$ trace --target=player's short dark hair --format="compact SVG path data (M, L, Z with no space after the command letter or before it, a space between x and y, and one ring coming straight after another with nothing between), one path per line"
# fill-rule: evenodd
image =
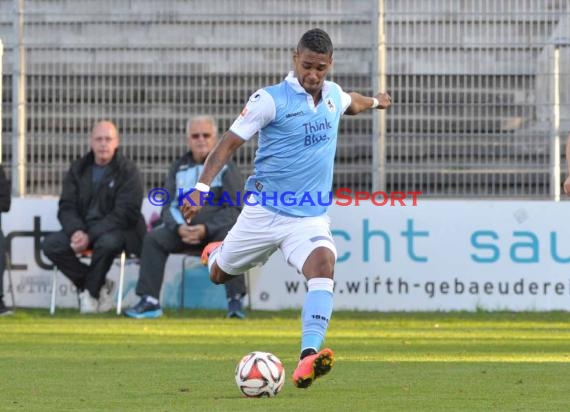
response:
M331 40L328 34L324 30L317 28L308 31L304 33L299 42L297 46L297 51L300 51L304 49L308 49L316 53L332 55L333 53L333 45Z

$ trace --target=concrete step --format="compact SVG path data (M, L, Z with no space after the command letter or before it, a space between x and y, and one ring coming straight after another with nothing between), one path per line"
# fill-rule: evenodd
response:
M281 82L285 74L279 75L230 74L218 75L189 74L200 68L192 64L175 65L177 74L169 71L153 75L138 72L133 65L109 65L106 71L96 74L76 74L68 65L42 66L43 74L28 73L28 99L32 102L85 103L112 103L116 104L163 103L189 104L205 99L211 104L243 104L257 87ZM392 95L395 106L414 104L434 105L445 104L472 106L487 104L521 106L535 104L535 76L487 76L467 77L439 74L435 75L388 75L387 88ZM372 93L370 76L337 75L331 78L338 83L347 91L356 91L368 94ZM7 96L11 91L10 76L4 75Z
M474 16L478 13L489 14L499 14L503 15L512 13L513 8L513 4L511 0L489 0L485 1L477 0L448 1L436 0L401 0L393 2L387 2L388 10L392 13L397 13L405 15L430 16L441 16L450 18L462 14ZM524 2L524 10L534 14L547 13L554 13L559 10L563 10L568 7L566 0L537 0Z
M124 67L135 67L133 72L147 75L162 74L166 72L183 73L176 69L179 65L195 63L193 73L224 75L228 73L228 62L231 62L231 73L254 74L287 73L291 67L291 44L278 47L274 44L266 46L255 44L248 45L212 44L202 47L176 46L171 44L151 45L147 43L133 44L121 43L111 46L88 44L80 45L75 43L65 46L59 44L30 46L26 58L30 73L40 73L51 65L56 70L61 70L57 65L65 63L72 72L121 74L125 72ZM390 75L400 75L404 66L406 75L536 75L537 63L546 43L518 46L508 45L440 46L407 46L403 49L396 45L389 46L386 71ZM335 73L370 76L371 56L370 51L371 43L359 47L354 45L337 46L335 54ZM7 71L11 68L11 46L7 44L5 50Z
M207 16L211 19L224 15L232 16L236 19L246 18L243 16L255 16L259 18L288 15L296 19L310 18L314 19L324 15L334 16L338 19L353 15L370 13L371 3L358 0L331 3L330 0L311 0L311 7L296 10L291 8L291 4L280 0L249 0L245 1L225 0L173 0L166 2L158 2L151 0L124 1L104 0L91 1L87 0L26 0L27 11L45 14L54 14L89 15L94 19L100 19L109 15L126 16L152 15L161 20L175 20L181 16L190 16L194 15ZM0 12L8 13L12 11L13 0L0 0Z
M549 156L549 150L550 134L541 132L525 134L522 130L519 134L510 133L498 134L483 133L479 134L437 133L413 134L409 133L397 134L390 134L387 139L387 154L390 159L397 159L416 158L445 160L453 162L455 158L460 162L471 159L477 159L486 165L490 162L501 161L501 159L516 159L523 162L527 160L542 161Z
M310 17L314 19L326 15L333 19L339 19L352 15L369 14L371 9L370 2L359 0L345 0L341 2L330 2L330 0L312 0L310 6L303 9L292 9L290 3L279 0L250 0L244 1L210 0L206 2L202 0L177 0L166 2L158 2L151 0L143 0L118 2L113 0L99 0L95 2L87 0L26 0L27 11L45 14L62 14L83 15L88 13L94 18L109 15L151 14L163 19L175 19L180 15L209 15L213 18L222 14L233 15L235 19L247 15L252 15L265 18L270 16L287 14L298 19ZM473 16L479 13L486 15L503 15L512 13L513 7L512 0L495 0L482 2L478 0L447 1L435 0L400 0L386 3L386 14L406 15L410 18L425 18L429 17L443 19L460 16ZM566 0L541 0L524 2L524 10L534 15L560 12L568 7ZM10 13L13 8L13 0L0 0L0 13Z
M453 169L447 166L433 167L418 166L414 163L401 164L389 166L387 172L387 191L423 191L421 198L458 196L457 197L477 195L494 197L501 196L528 196L534 198L543 194L547 197L550 174L542 165L524 165L514 164L482 168L480 164L463 165L463 169ZM69 166L69 162L53 162L49 164L41 164L36 167L31 166L28 170L28 189L37 194L58 194L61 190L61 181ZM333 189L348 188L354 191L363 190L371 190L372 176L370 164L337 164L335 168ZM162 187L170 162L137 162L143 178L145 191L155 187ZM241 168L244 179L252 172L247 168ZM31 187L31 181L42 183L36 187Z
M507 161L548 163L550 137L548 133L536 132L527 135L501 134L491 134L427 133L419 134L407 133L399 134L388 131L386 145L386 154L389 162L397 162L406 160L440 162L451 164L468 161L479 162L486 166ZM172 161L184 152L186 145L183 130L159 139L151 133L137 134L126 132L121 133L121 146L125 152L137 159L147 159ZM55 157L68 156L75 157L88 150L88 136L65 133L39 133L30 133L26 149L29 156L33 156L34 160L47 160ZM338 139L336 161L355 161L373 158L373 143L371 134L341 134ZM252 162L257 142L250 141L241 149L243 162ZM5 153L9 156L11 136L5 135ZM561 141L562 153L565 141Z

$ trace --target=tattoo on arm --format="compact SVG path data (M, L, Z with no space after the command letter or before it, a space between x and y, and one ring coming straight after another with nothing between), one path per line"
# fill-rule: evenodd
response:
M218 150L213 150L208 157L204 170L202 174L202 179L208 182L206 184L210 184L213 180L218 172L222 169L226 161L227 160L223 159Z
M210 184L218 173L229 160L232 155L243 142L234 140L228 137L227 133L222 136L222 137L216 146L207 158L204 169L202 173L201 180L205 183Z

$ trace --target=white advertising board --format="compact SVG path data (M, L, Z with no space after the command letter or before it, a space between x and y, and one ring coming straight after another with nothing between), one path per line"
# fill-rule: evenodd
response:
M2 214L2 227L9 249L14 293L17 307L36 307L45 308L49 307L52 285L52 264L41 251L41 243L45 234L62 229L57 218L58 199L54 197L44 198L13 198L10 212ZM186 294L185 306L192 307L198 305L202 307L225 308L225 293L221 286L215 291L211 290L207 276L203 279L198 279L187 271ZM167 262L161 296L161 303L167 307L178 307L180 300L180 279L182 254L170 255ZM78 307L76 287L60 272L57 276L57 296L56 301L58 307ZM124 290L124 308L134 304L138 299L135 293L136 283L138 279L139 263L135 260L127 260ZM152 206L146 200L143 204L143 214L148 222L153 212L158 212L159 208ZM108 275L111 279L118 281L120 260L116 259ZM5 274L3 285L6 304L12 305L9 287L8 276ZM199 293L206 294L205 299L200 299Z
M565 223L567 204L554 202L466 201L420 201L417 206L380 207L364 201L360 206L331 206L332 229L338 249L338 261L336 266L335 308L342 309L385 311L476 310L570 310L570 227ZM16 304L26 307L48 307L51 288L51 263L41 252L41 238L45 233L59 229L56 198L14 198L11 211L2 215L2 227L10 247ZM305 294L305 279L285 263L278 251L262 268L254 271L251 277L251 305L255 309L301 308ZM168 261L163 288L163 305L174 306L178 304L181 255L173 255ZM61 274L58 278L58 306L77 307L76 292ZM128 306L135 299L134 292L139 266L127 265L126 293ZM142 213L148 218L155 209L145 201ZM7 276L4 280L5 297L10 305ZM114 263L110 278L118 276L118 262Z
M343 207L334 205L328 210L332 221L332 229L338 251L338 260L335 270L335 308L379 311L484 310L570 310L570 225L566 224L568 204L551 202L471 201L419 201L417 206L378 207L368 203ZM260 309L301 308L305 294L305 279L285 263L278 251L259 271L252 281L252 307Z

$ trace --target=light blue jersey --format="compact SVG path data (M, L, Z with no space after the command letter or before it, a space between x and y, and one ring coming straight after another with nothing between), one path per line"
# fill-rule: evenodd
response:
M257 193L257 201L266 208L294 216L316 216L324 214L331 201L331 193L338 128L341 115L350 104L350 97L335 83L327 81L323 88L322 99L315 108L312 98L291 74L282 82L259 90L251 96L240 116L229 129L246 140L259 131L258 147L254 164L254 174L246 181L246 190Z

